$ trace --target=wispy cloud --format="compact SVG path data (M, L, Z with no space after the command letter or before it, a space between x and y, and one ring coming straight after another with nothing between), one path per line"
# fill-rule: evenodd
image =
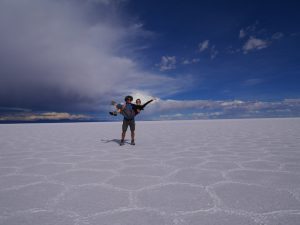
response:
M241 39L245 37L247 36L245 35L247 35L245 30L243 29L241 29L239 33L239 38L241 38Z
M219 52L216 50L216 46L215 45L211 45L209 40L205 40L205 41L199 43L198 46L198 50L200 53L206 51L208 51L210 55L211 59L213 59L217 56Z
M295 33L291 33L290 36L295 37L296 37L300 36L300 32L293 32Z
M240 39L242 39L248 36L255 35L257 35L257 27L259 24L259 23L257 20L255 23L244 28L240 29L239 34L240 35L238 35Z
M200 60L199 58L194 58L190 60L188 59L186 59L182 61L182 64L186 65L198 63Z
M272 43L274 41L282 39L285 35L281 32L277 32L272 34L268 34L268 32L264 29L258 29L259 22L257 20L255 23L247 27L240 29L239 34L240 35L238 35L240 39L244 39L247 38L242 48L244 54L248 54L247 53L252 51L259 50L269 47ZM240 49L236 49L236 50L231 48L228 52L230 53L234 53L239 52ZM258 37L263 36L263 39Z
M210 53L211 59L214 59L218 54L219 53L216 49L215 45L213 45L210 50Z
M239 48L234 48L233 46L229 46L225 49L226 53L233 54L238 53L242 50Z
M171 70L176 68L176 57L174 56L162 56L161 59L160 63L156 65L159 67L160 71L162 71Z
M31 112L31 109L22 108L12 107L1 107L0 105L0 113L3 112Z
M205 41L199 43L198 46L199 52L202 52L209 48L209 40L205 40Z
M244 85L247 86L253 86L264 82L264 79L258 78L251 78L253 79L248 79L243 82Z
M251 36L246 42L243 47L243 51L245 54L251 51L258 50L260 50L266 48L271 44L266 40L261 39Z
M277 32L273 34L271 38L271 39L275 40L279 40L284 37L284 34L281 32Z

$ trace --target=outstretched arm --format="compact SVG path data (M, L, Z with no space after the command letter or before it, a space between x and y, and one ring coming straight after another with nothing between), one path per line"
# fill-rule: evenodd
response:
M142 111L146 106L147 105L156 99L152 99L146 102L146 103L141 106Z

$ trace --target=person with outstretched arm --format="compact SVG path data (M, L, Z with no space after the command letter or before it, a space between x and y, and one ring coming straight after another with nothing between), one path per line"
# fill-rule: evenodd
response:
M157 99L154 99L156 98L152 99L148 101L142 105L141 106L141 101L140 99L136 99L136 103L134 108L136 115L140 113L141 110L145 110L143 109L150 103L155 100Z

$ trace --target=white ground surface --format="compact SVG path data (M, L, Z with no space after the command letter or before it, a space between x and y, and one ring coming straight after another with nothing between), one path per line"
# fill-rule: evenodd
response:
M120 147L117 142L120 135L121 123L36 124L18 125L0 125L0 224L7 225L121 225L181 225L185 224L194 225L300 225L300 119L252 119L248 120L184 121L168 122L137 122L137 131L136 146L127 145Z

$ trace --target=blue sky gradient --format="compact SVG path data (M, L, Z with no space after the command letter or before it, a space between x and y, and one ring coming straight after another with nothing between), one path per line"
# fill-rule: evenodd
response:
M295 1L278 2L262 1L233 1L229 3L220 1L210 1L206 3L202 1L165 1L158 3L158 1L133 1L128 5L132 12L136 14L143 23L145 28L157 34L157 38L151 43L151 47L145 50L145 57L141 60L149 62L149 68L159 61L161 56L176 56L176 68L164 72L171 75L183 73L191 74L194 78L197 85L173 97L177 99L233 99L237 98L248 100L276 100L284 98L299 98L299 89L300 55L299 26L300 16L298 12L299 4ZM243 47L250 37L265 41L265 47L258 49L254 46L252 50L245 52ZM209 39L209 46L205 51L199 52L199 43ZM183 60L199 59L198 63L183 65ZM242 29L246 32L245 37L241 38L239 36ZM212 57L213 45L217 56Z

